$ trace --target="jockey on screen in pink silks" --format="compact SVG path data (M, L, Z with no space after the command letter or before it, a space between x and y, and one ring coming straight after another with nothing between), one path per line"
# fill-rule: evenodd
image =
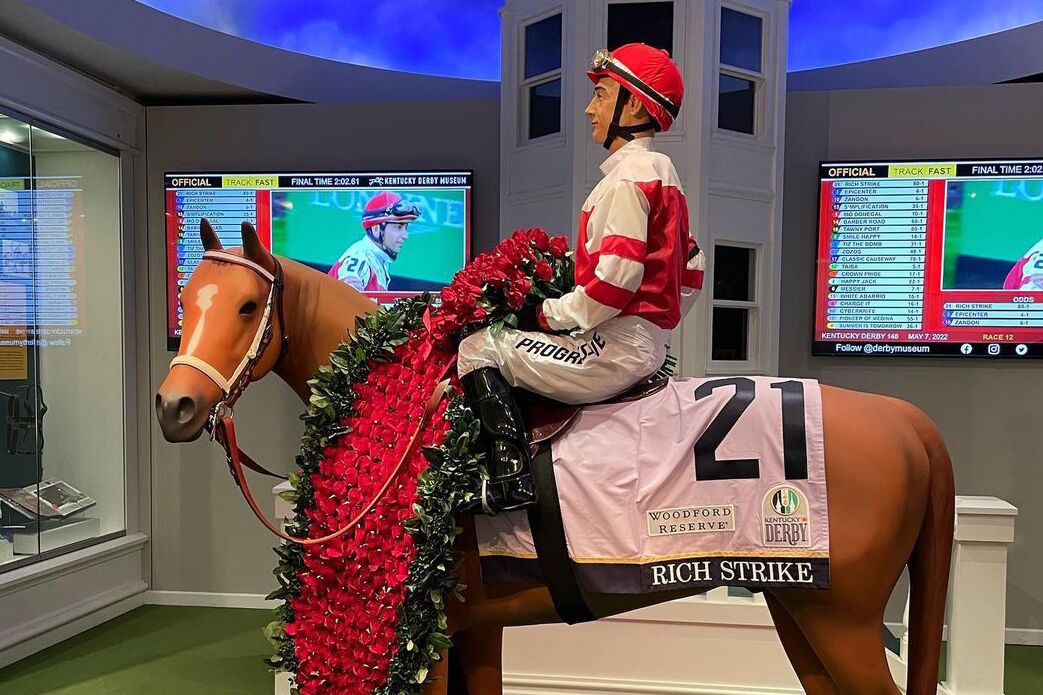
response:
M388 291L390 281L390 265L396 258L408 236L407 226L421 215L419 207L393 192L387 191L375 194L367 203L362 213L362 226L367 234L348 247L327 273L361 292Z

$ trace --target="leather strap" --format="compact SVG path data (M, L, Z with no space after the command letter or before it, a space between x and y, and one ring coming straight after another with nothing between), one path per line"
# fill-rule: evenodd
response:
M528 508L528 517L537 553L538 562L556 611L560 618L568 624L573 624L597 620L586 603L575 576L569 556L554 473L550 444L544 444L533 460L533 474L538 500L536 505Z
M232 474L246 501L256 517L268 530L284 541L307 546L318 545L336 539L355 527L372 509L385 494L405 463L414 455L419 444L423 431L449 386L449 379L445 379L437 385L428 401L416 430L413 434L405 451L386 481L371 501L354 517L339 530L318 538L300 538L289 535L276 527L261 511L249 488L242 469L241 453L236 443L233 418L230 412L220 419L217 437L225 448L228 461Z
M185 354L175 356L169 365L171 368L177 365L182 365L190 367L200 372L212 380L222 391L226 395L230 392L232 384L214 367L205 361L194 356Z
M253 471L263 475L281 480L288 480L288 476L273 472L261 465L257 463L244 451L233 442L232 443L236 448L237 454L243 466ZM217 440L225 449L227 461L230 449L226 442L222 427L218 426L214 429L212 439ZM232 411L228 410L227 418L231 421L232 415ZM207 428L212 428L208 422ZM220 423L220 419L216 422Z
M202 257L205 259L212 259L232 263L246 267L254 271L270 283L274 282L275 276L262 266L246 258L223 251L217 250L206 250Z

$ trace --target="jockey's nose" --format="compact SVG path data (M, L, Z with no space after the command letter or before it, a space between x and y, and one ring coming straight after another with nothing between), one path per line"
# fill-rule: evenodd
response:
M164 435L168 440L175 441L179 440L185 429L194 419L197 412L197 406L195 400L188 396L166 399L162 394L156 393L156 409L157 417Z

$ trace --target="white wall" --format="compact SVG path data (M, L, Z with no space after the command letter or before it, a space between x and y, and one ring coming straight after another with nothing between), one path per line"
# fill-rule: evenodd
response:
M1015 540L1009 555L1007 628L1043 629L1043 586L1039 581L1043 568L1043 511L1038 492L1043 486L1038 435L1041 412L1038 395L1043 387L1043 363L1029 362L939 359L811 357L810 353L817 216L818 162L829 159L1024 157L1043 154L1043 135L1037 114L1043 101L1043 84L789 93L787 107L780 343L780 374L817 378L824 383L901 397L923 408L939 425L953 457L957 495L994 495L1020 508Z
M486 250L498 241L498 104L497 100L430 103L384 103L321 105L267 105L203 107L156 107L147 109L148 207L151 379L153 390L162 382L173 354L165 350L163 172L191 170L342 170L400 168L469 168L475 171L473 222L476 251ZM175 446L163 440L152 418L152 486L153 590L267 594L274 586L274 540L253 517L228 474L219 447L207 440ZM252 385L237 407L238 442L259 462L275 470L290 471L299 445L301 402L275 377ZM275 481L249 475L262 505Z

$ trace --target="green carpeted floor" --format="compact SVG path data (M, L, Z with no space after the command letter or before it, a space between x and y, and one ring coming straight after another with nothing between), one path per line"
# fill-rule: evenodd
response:
M271 612L254 610L145 606L0 671L0 695L184 695L269 695L273 690L273 677L262 661L271 651L260 630L271 618ZM1005 695L1037 695L1043 691L1043 647L1007 646Z
M12 665L0 671L0 693L24 695L58 694L63 695L267 695L273 692L273 677L261 661L272 653L260 629L271 619L271 611L182 607L145 606Z

